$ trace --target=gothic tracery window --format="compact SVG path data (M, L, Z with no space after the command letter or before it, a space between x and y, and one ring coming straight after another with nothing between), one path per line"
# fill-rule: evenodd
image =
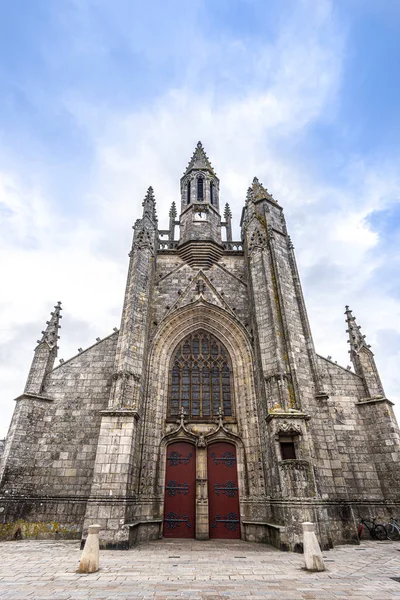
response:
M229 356L225 348L214 336L203 330L198 330L188 336L180 343L173 356L170 372L168 416L173 417L178 416L182 408L189 419L206 421L215 419L221 409L224 416L229 417L233 416L233 412L231 392L232 376Z
M210 201L211 205L214 205L214 185L212 181L210 183Z
M187 204L189 204L191 199L191 185L190 180L187 184Z

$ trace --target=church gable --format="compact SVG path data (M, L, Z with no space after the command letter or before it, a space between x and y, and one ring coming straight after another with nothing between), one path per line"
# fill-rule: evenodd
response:
M167 315L177 309L192 303L201 301L209 303L224 309L234 315L234 311L226 301L222 295L218 292L205 273L201 270L199 270L187 286L185 290L181 291L177 300L171 308Z

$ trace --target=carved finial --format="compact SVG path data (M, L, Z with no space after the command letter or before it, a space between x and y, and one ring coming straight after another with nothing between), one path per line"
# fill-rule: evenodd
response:
M53 311L50 313L51 317L49 321L46 321L47 328L41 332L42 336L41 340L36 341L38 344L45 343L51 348L55 348L57 344L57 340L59 339L58 333L58 329L60 329L59 321L62 317L61 312L62 311L60 300L55 306Z
M142 204L143 208L143 217L147 216L151 219L157 221L156 207L153 187L151 185L148 189L145 197Z
M225 206L224 213L224 217L226 221L227 221L231 220L232 216L232 213L230 207L228 203L226 203Z
M171 207L169 213L170 218L175 219L177 215L177 211L175 202L173 201L171 205Z
M216 420L217 421L215 421L218 426L219 427L223 428L224 424L224 419L222 409L220 406L218 412L218 416Z
M185 417L186 416L184 410L182 406L179 413L179 420L178 420L175 422L183 428L184 427L186 422Z

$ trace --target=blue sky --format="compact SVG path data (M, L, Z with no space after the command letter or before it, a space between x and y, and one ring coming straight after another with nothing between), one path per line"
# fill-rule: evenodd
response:
M197 142L201 139L221 180L222 200L231 203L237 237L241 209L249 183L256 174L283 206L296 250L317 351L346 365L348 361L343 306L350 303L375 352L388 397L400 402L398 366L400 358L399 209L400 53L400 3L396 0L202 0L180 1L92 0L0 0L0 274L3 282L0 303L0 435L5 435L13 407L12 401L23 389L35 342L54 303L61 299L65 308L59 356L67 358L119 325L132 224L139 215L142 198L150 183L155 188L161 227L166 227L169 204L178 198L178 182Z

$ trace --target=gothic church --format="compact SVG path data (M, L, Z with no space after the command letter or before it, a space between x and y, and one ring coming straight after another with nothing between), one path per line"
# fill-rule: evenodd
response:
M255 177L247 193L241 219L241 241L233 241L229 204L220 213L220 183L200 141L180 182L180 216L173 202L167 230L159 230L154 193L150 186L143 202L143 215L135 224L120 330L55 366L61 306L58 302L37 345L24 392L18 397L0 465L0 538L43 536L85 537L89 524L100 523L102 547L127 549L137 541L162 538L236 538L269 543L286 550L300 550L302 521L314 521L322 548L357 540L357 521L360 516L375 515L385 518L399 510L399 431L390 402L385 396L373 356L349 308L345 307L353 372L315 353L294 253L281 206Z

